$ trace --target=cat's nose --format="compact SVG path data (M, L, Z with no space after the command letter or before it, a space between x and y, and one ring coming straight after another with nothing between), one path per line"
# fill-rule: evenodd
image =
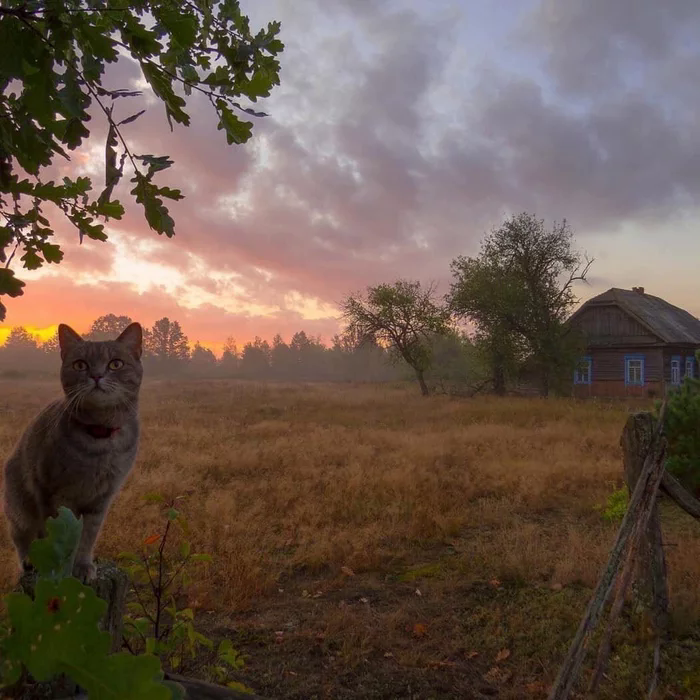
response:
M94 380L96 385L99 385L100 381L103 377L103 375L97 375L91 374L90 377Z

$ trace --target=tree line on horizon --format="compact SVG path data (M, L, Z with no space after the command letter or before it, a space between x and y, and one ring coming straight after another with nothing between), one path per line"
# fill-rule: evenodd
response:
M572 288L575 281L585 281L591 263L573 250L573 234L565 221L549 230L531 214L523 213L510 218L482 240L481 252L475 257L458 256L451 264L453 280L448 295L438 300L434 285L422 286L420 282L403 279L368 287L364 293L347 294L341 305L346 328L332 338L330 346L300 330L287 342L277 333L271 343L258 337L240 347L229 336L220 358L196 341L192 346L178 321L164 317L144 330L144 366L154 376L225 377L264 380L317 381L393 381L414 378L425 396L436 391L455 394L473 394L485 390L501 395L524 384L537 389L543 396L567 386L582 348L581 340L565 322L577 301ZM15 327L0 350L0 377L55 369L58 352L57 335L41 344L23 327ZM109 313L96 319L84 337L89 340L114 339L133 319Z
M287 343L279 333L269 342L258 337L239 347L232 336L226 340L221 358L197 341L192 345L178 321L165 317L155 322L151 328L144 327L144 350L142 359L147 373L157 376L180 376L221 377L300 381L334 380L353 381L385 381L400 378L400 374L388 361L388 350L370 342L359 342L348 333L334 336L330 346L324 345L318 337L312 337L302 330L295 333ZM13 327L4 344L0 346L0 376L16 377L39 373L55 373L59 360L58 333L43 343L22 326ZM130 316L109 313L98 317L81 337L94 341L113 339L134 320Z

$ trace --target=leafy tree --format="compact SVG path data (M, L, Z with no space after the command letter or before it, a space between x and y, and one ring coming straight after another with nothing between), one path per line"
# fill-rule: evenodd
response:
M221 361L221 369L227 374L233 374L238 370L239 356L239 351L235 339L232 337L228 337L224 345Z
M210 349L203 346L197 340L192 351L190 359L192 367L196 372L210 373L217 368L217 360L215 355Z
M580 349L579 340L565 322L577 301L573 288L575 282L584 280L593 261L583 259L573 248L573 236L566 220L547 231L543 221L528 213L522 213L510 218L483 240L480 254L474 258L460 256L452 262L453 282L450 295L450 306L454 312L472 321L477 327L481 341L491 354L497 391L503 388L505 369L511 362L523 359L526 354L534 365L539 376L542 395L548 395L553 382L563 374L569 375Z
M513 278L504 278L498 261L486 258L482 255L478 258L459 258L452 262L452 271L456 279L448 296L448 304L457 317L469 319L475 326L474 343L490 366L491 382L494 393L504 395L509 381L516 373L528 350L520 335L512 331L504 311L514 306L513 301L521 298L521 289Z
M666 415L665 432L669 445L669 456L667 462L667 469L682 481L684 485L694 491L696 496L700 498L700 433L697 428L700 423L700 377L685 377L681 386L669 395ZM700 351L695 357L700 364ZM660 413L657 406L657 418Z
M155 322L149 334L147 341L147 349L150 355L163 366L171 365L188 360L190 356L187 337L182 330L179 323L165 317Z
M340 305L350 332L364 339L371 338L386 345L391 351L394 358L401 359L412 368L424 396L430 393L425 380L425 372L431 367L431 339L436 334L445 333L449 327L450 312L434 302L434 289L432 285L424 290L418 281L399 280L391 284L382 284L367 288L365 295L357 294L347 296Z
M46 364L46 356L42 351L36 338L23 327L15 327L11 331L4 345L0 347L0 368L5 372L9 372L17 376L24 375L29 372L45 369Z
M270 352L270 367L272 375L276 378L291 378L294 372L294 363L291 349L284 341L279 333L274 336Z
M58 356L60 349L58 334L57 330L53 335L42 344L41 349L46 355L53 356Z
M432 365L426 376L426 380L444 393L455 395L472 395L481 391L489 384L488 369L485 365L483 355L480 349L467 335L454 330L443 334L435 335L432 340L431 349L433 360Z
M134 321L128 316L123 315L119 316L113 314L108 314L99 317L93 322L89 331L85 338L92 341L100 341L110 339L116 339L124 329Z
M103 222L123 217L124 205L112 196L128 166L132 197L141 205L150 228L171 238L176 231L165 201L183 199L181 191L155 183L155 175L174 164L167 155L136 154L128 146L124 128L144 113L122 106L141 92L105 88L106 66L122 61L139 66L142 77L162 104L171 130L174 122L189 127L187 100L193 90L206 96L218 117L218 129L225 132L227 143L244 144L251 136L253 124L238 115L266 116L243 103L254 103L279 83L280 23L274 22L254 34L237 1L171 0L93 0L6 0L0 9L0 221L0 295L21 296L24 284L9 266L17 252L25 269L37 269L45 263L60 263L64 253L53 240L53 229L45 205L60 211L78 229L79 239L107 240ZM89 177L51 179L57 156L69 160L69 153L84 146L90 132L91 111L98 111L106 122L105 187L97 194ZM0 302L0 321L4 320L6 309Z
M269 376L270 361L271 349L269 343L256 336L253 343L248 342L244 346L241 357L240 364L240 370L242 375L248 378L263 378Z
M24 352L38 349L38 344L36 338L23 327L19 326L11 329L10 333L7 338L2 348L7 351L13 351Z

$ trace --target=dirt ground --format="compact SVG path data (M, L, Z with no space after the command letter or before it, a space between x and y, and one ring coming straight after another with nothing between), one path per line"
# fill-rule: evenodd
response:
M137 546L162 524L158 509L144 500L145 494L182 495L194 550L211 553L214 563L200 567L187 593L197 627L217 640L227 638L246 656L245 667L229 676L268 698L545 698L609 552L618 525L601 515L608 496L623 484L619 438L629 408L621 404L530 399L422 399L413 386L270 385L223 381L203 382L146 382L142 394L143 439L136 466L110 513L98 545L98 557L110 558ZM664 698L700 698L700 526L664 503L663 517L673 610L672 637L664 650ZM651 660L651 641L646 616L629 604L622 618L601 698L643 698ZM31 415L58 390L52 382L3 382L0 386L0 459L6 455ZM13 554L4 530L0 534L0 592L10 589L16 576ZM184 659L183 672L208 678L209 658Z

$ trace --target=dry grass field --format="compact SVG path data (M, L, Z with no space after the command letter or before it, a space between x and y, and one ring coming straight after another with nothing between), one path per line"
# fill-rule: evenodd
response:
M142 388L143 437L137 464L111 512L98 545L98 556L109 557L136 546L161 523L158 509L142 498L148 492L187 496L181 503L191 526L193 546L212 555L214 563L201 569L189 592L199 625L215 638L228 637L248 658L237 678L261 694L274 698L545 698L616 534L617 524L603 520L599 508L622 482L619 437L629 407L567 400L421 398L414 386L266 385L229 382L148 382ZM666 648L664 695L667 699L700 696L700 526L665 504L663 514L673 609L673 639ZM650 638L644 617L631 609L623 616L602 698L641 698L650 665ZM0 458L4 458L31 415L57 391L50 383L0 382ZM15 564L4 529L0 535L0 590L7 591L15 582Z

